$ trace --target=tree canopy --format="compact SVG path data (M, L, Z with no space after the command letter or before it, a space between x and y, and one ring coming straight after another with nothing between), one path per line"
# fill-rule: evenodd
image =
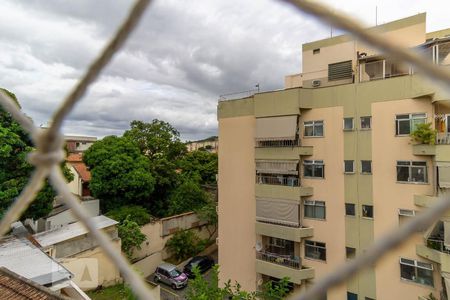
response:
M202 184L214 184L216 181L216 175L218 171L218 157L216 153L211 153L207 151L201 150L197 150L188 153L180 159L179 163L179 167L183 175L197 181Z
M107 211L121 206L134 204L138 205L147 206L150 196L154 189L155 180L148 171L149 167L149 162L147 158L141 154L139 148L127 138L112 136L108 136L92 145L83 155L83 159L86 164L91 170L92 178L89 186L94 196L102 200L101 203L102 210Z
M168 201L168 215L172 215L181 214L181 213L198 209L206 204L208 200L208 196L206 192L202 190L198 183L188 180L186 180L177 187L170 195Z
M27 155L34 149L31 140L27 134L18 123L14 120L10 114L5 111L0 107L0 215L4 214L8 208L17 197L26 185L34 168L27 160ZM35 200L21 217L24 218L31 218L38 219L47 215L53 209L53 199L56 194L46 180L45 185L38 194ZM20 105L15 95L7 90L0 89L10 96L16 103L20 109ZM69 181L73 179L68 169L63 167L64 174Z

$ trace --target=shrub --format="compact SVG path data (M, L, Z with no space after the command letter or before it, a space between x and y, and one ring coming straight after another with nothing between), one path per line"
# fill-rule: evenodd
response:
M127 206L122 206L118 208L108 211L105 215L121 223L129 216L129 220L136 222L140 227L148 223L152 220L151 216L144 207L139 206L135 205L131 205Z
M122 247L122 251L126 254L128 258L132 258L133 248L141 249L140 245L147 239L145 235L140 231L140 226L135 222L131 220L128 215L123 222L119 224L118 229L118 234L121 239Z
M418 124L415 129L411 134L412 139L417 142L421 144L427 144L434 145L437 131L431 128L432 123L425 123L421 124Z
M174 234L172 238L167 241L166 246L170 252L174 255L177 260L183 260L195 255L204 250L205 246L205 242L202 241L194 232L187 230L181 231Z

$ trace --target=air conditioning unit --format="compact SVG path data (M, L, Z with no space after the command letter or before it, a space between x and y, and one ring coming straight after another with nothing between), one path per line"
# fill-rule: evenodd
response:
M315 87L319 87L321 84L321 80L312 80L312 86Z

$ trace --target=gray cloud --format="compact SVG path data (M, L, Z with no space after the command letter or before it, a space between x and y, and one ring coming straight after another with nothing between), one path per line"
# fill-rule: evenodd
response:
M257 82L265 90L282 88L284 75L301 72L301 44L329 36L330 28L309 16L298 13L280 2L265 0L229 0L191 1L166 0L154 2L146 13L142 23L121 52L117 54L111 63L64 123L65 133L101 136L124 133L133 119L148 121L157 118L170 122L180 131L184 139L202 138L217 133L216 107L219 94L252 89ZM0 3L2 14L0 21L0 84L17 94L24 110L38 124L45 124L59 104L126 15L132 1L86 0L8 0ZM395 3L385 0L370 0L363 3L355 0L340 2L325 0L328 4L366 20L366 25L374 25L374 11L377 4L380 23L428 10L428 31L449 27L445 9L420 1L399 0Z

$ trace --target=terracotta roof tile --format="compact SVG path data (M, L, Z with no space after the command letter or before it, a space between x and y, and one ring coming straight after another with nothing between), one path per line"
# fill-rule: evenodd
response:
M66 161L71 162L82 162L82 157L81 153L70 153L66 159Z
M87 167L84 163L80 162L81 163L70 163L80 176L84 182L89 182L91 179L91 174Z

